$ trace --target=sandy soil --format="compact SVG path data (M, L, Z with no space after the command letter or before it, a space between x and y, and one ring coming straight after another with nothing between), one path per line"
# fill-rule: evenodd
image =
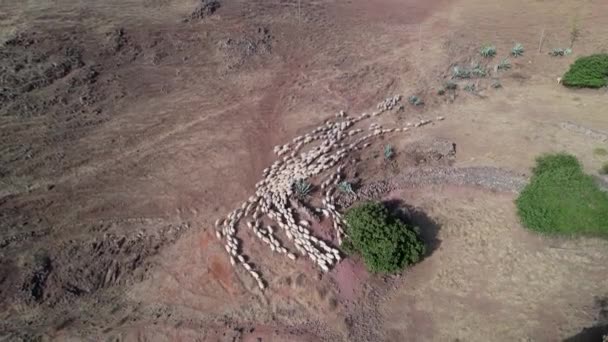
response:
M380 118L390 126L443 115L446 119L402 138L379 141L350 174L368 182L395 177L401 168L438 164L434 158L414 158L401 152L430 137L456 143L456 156L437 162L458 167L500 167L525 176L539 152L566 150L577 155L592 174L604 160L592 153L607 142L563 128L564 121L607 133L606 91L570 91L554 82L576 55L598 51L608 47L608 5L601 2L562 1L558 4L511 0L499 4L478 0L445 0L304 1L223 1L214 13L192 16L198 5L196 0L28 1L6 0L0 9L0 271L0 336L7 340L136 340L183 341L460 340L474 341L527 339L546 341L566 338L602 322L602 298L608 297L608 286L600 275L606 274L606 242L594 240L557 241L532 235L518 226L512 207L512 195L461 186L400 191L390 195L419 208L441 242L429 258L400 277L383 278L367 274L357 259L345 261L329 274L320 274L307 261L286 262L255 243L245 244L246 253L266 263L260 266L272 280L266 293L259 293L249 278L233 270L211 231L212 222L249 196L263 168L273 161L272 147L344 110L355 113L371 110L379 100L397 93L424 97L425 107L408 106ZM493 41L504 55L517 40L526 46L526 56L513 61L513 70L491 75L501 81L503 89L491 89L492 77L479 81L477 93L435 94L449 76L452 65L475 60L479 45ZM577 24L582 34L574 44L575 56L552 58L545 53L553 47L569 45L569 32ZM378 156L387 142L398 151L395 165L387 165ZM537 52L540 34L544 36L541 54Z

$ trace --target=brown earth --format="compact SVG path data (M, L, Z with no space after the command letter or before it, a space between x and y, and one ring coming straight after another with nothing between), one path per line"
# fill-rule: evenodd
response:
M401 138L387 138L374 144L348 176L366 183L394 178L402 168L419 166L498 167L525 175L539 152L566 150L577 155L591 174L605 161L592 151L607 144L591 136L563 128L565 122L607 133L606 91L566 90L554 81L577 56L608 48L608 3L593 1L504 1L499 4L481 0L267 1L221 0L219 5L191 0L29 1L6 0L0 9L0 336L7 340L139 340L182 341L455 340L560 340L602 322L608 290L606 242L592 239L555 240L538 237L520 228L513 213L513 194L461 185L397 189L388 199L401 199L439 241L428 258L401 276L383 278L367 274L358 260L349 258L328 274L321 274L307 261L286 262L253 242L245 244L245 253L265 263L259 266L270 281L267 292L258 292L249 278L231 268L222 247L212 236L211 223L249 195L264 168L273 161L272 148L343 110L355 113L369 110L389 94L419 95L427 105L406 107L379 117L386 126L401 126L419 119L443 116L447 119ZM527 46L524 58L512 59L513 69L476 81L478 92L435 93L450 76L451 66L476 60L480 44L494 42L504 58L516 40ZM567 46L573 26L581 29L572 57L552 58L545 53L551 48ZM380 154L388 142L398 151L394 163L386 164ZM428 137L439 139L444 142L428 149ZM541 54L537 52L540 34L544 37ZM498 78L504 88L489 87ZM449 144L456 143L456 156L451 155ZM244 232L243 241L253 240Z

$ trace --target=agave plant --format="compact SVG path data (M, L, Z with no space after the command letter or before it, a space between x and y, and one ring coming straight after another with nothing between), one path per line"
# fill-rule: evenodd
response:
M352 195L356 195L354 191L351 183L347 181L343 181L339 183L337 187L340 191L346 194Z
M389 144L387 144L384 148L384 158L387 160L391 160L394 155L394 151L393 147Z
M453 70L452 71L452 78L457 78L466 79L471 77L471 72L465 68L458 66L454 66Z
M555 57L568 55L572 53L572 50L569 48L565 49L561 48L554 48L548 54L554 57Z
M516 43L512 49L511 51L511 55L514 57L518 57L523 56L524 50L524 46L520 43Z
M297 196L301 198L305 198L305 197L309 196L312 191L312 185L308 182L303 179L297 179L293 184L293 188Z
M488 58L492 57L496 55L496 47L490 44L489 44L482 46L480 50L480 55L486 58Z
M471 72L474 76L479 77L484 77L487 75L487 71L486 70L481 64L477 63L475 64L474 64L472 69Z
M418 106L424 105L424 101L417 96L413 95L408 98L409 103L413 105Z
M507 70L511 68L511 64L508 58L505 58L500 61L501 62L497 65L497 69L500 70Z

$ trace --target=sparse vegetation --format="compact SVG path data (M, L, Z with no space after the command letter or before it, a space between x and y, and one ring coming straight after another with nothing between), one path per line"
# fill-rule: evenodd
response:
M458 88L458 84L452 81L447 81L442 88L439 89L438 94L439 95L444 95L448 90L453 91L454 91Z
M485 77L487 74L485 67L478 63L475 63L472 68L471 73L476 77Z
M390 160L392 159L394 155L394 151L393 147L389 144L387 144L384 148L384 156L385 160Z
M351 183L347 181L341 181L337 186L338 190L342 192L343 193L350 195L355 195L355 192Z
M604 162L606 163L603 163L602 167L600 168L599 173L603 175L608 175L608 162Z
M305 198L309 196L312 191L312 184L302 179L300 179L295 181L293 185L294 191L299 198Z
M492 88L497 89L502 88L502 85L500 81L498 80L496 80L491 84Z
M572 52L573 51L569 48L563 49L565 48L553 48L548 54L554 57L558 57L570 55Z
M408 102L413 105L417 106L421 106L424 105L424 101L420 98L417 96L413 95L408 98Z
M522 222L526 227L540 232L572 235L579 234L608 236L608 193L601 191L592 177L584 173L580 164L574 156L567 154L561 153L541 156L537 160L530 183L524 188L516 202L518 213Z
M454 66L452 72L452 78L463 79L467 79L471 77L471 71L463 67L459 66Z
M608 156L608 150L607 150L604 148L598 147L593 150L594 155L599 156Z
M516 43L512 49L511 50L511 55L514 57L519 57L523 56L524 50L524 46L520 43Z
M458 88L458 84L454 82L450 81L447 81L444 86L446 90L456 90Z
M349 238L341 245L348 253L356 253L361 255L368 269L373 272L382 273L394 273L421 260L425 252L425 246L416 229L408 225L396 217L392 216L382 203L374 202L367 202L348 210L345 216Z
M594 54L596 55L587 56L578 58L570 67L568 71L564 75L562 81L565 86L572 87L600 88L608 85L608 54Z
M497 66L497 69L500 70L506 70L510 69L512 65L511 64L508 58L505 58L501 60Z
M475 92L476 88L475 84L471 83L467 84L462 88L466 91L469 92Z
M480 50L480 54L481 56L486 58L490 58L495 56L497 51L495 46L491 45L492 44L489 44L482 46Z

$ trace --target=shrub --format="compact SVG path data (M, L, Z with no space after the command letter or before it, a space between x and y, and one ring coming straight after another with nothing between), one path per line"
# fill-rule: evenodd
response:
M474 65L471 71L472 74L477 77L485 77L487 74L487 72L485 68L478 63Z
M600 88L608 85L608 54L594 54L596 55L587 56L578 58L570 67L568 71L564 75L562 81L565 86L572 87Z
M452 71L452 78L455 78L466 79L471 77L471 73L468 69L458 66L454 66L453 70Z
M345 215L347 224L348 241L346 245L350 250L354 250L361 255L368 269L373 272L390 273L398 272L405 267L420 261L425 252L425 247L416 230L397 218L390 215L387 209L383 204L376 202L367 202L349 209Z
M572 53L572 49L568 48L565 49L561 48L553 48L548 54L554 57L570 55Z
M305 197L309 196L312 191L312 185L308 182L302 179L298 179L300 180L296 180L293 184L293 188L297 196L301 198L305 198Z
M408 98L409 103L413 105L418 106L424 105L424 101L420 98L417 96L413 95Z
M518 43L516 43L512 49L511 51L511 55L514 57L518 57L523 56L524 50L524 48L522 44Z
M581 166L577 159L571 155L561 153L538 157L530 182L524 189L516 201L518 214L524 226L543 233L602 235L608 237L608 193L601 191L592 177L583 173Z
M488 58L492 57L496 55L496 47L490 44L489 44L482 46L480 50L480 55L486 58Z
M463 88L465 91L470 92L475 92L476 88L475 84L471 83L468 84L463 87Z
M511 68L511 64L508 58L505 58L500 61L501 62L497 65L497 69L500 70L507 70Z
M387 160L391 160L394 155L394 151L393 147L389 144L387 144L384 148L384 158Z

